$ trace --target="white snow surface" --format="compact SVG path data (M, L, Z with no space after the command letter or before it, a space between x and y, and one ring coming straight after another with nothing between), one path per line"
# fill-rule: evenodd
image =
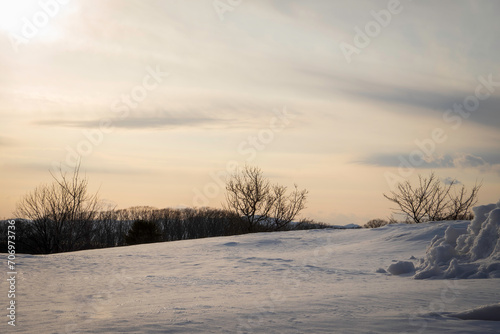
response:
M389 225L375 229L340 230L336 229L265 233L151 244L40 256L18 254L16 292L16 327L7 326L6 307L0 329L1 333L284 333L500 333L500 323L480 316L474 317L473 313L493 314L499 310L495 306L500 299L500 279L450 280L446 279L414 280L411 275L396 276L383 272L389 263L404 259L409 262L424 256L427 246L434 237L445 238L452 243L457 233L451 231L464 231L470 223L465 221L411 225ZM0 304L7 305L8 281L2 279L0 285ZM480 231L475 220L469 229Z
M475 309L469 310L459 313L454 313L450 314L450 316L465 320L479 320L496 321L500 321L500 303L495 305L491 305L480 307Z
M414 262L406 261L398 261L398 262L391 264L387 270L387 271L393 275L400 275L405 274L412 273L415 271L415 267L413 263Z
M434 278L500 278L500 203L480 206L473 208L475 217L467 228L450 225L446 230L444 236L435 236L431 242L425 257L421 262L414 277L417 279Z

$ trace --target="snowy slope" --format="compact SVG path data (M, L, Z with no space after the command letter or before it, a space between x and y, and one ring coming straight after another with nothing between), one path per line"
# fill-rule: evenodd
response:
M18 308L17 326L13 329L3 319L0 332L37 333L500 333L500 321L469 320L474 309L489 305L488 312L499 310L491 306L500 300L500 279L445 280L441 279L416 280L409 274L397 276L376 272L380 268L387 269L392 262L423 257L432 239L437 235L442 237L449 226L464 230L470 222L446 222L415 225L391 225L376 229L346 230L319 230L267 233L163 243L42 256L19 255L17 296ZM2 280L0 291L8 291L7 281ZM1 303L6 305L6 294L1 292Z

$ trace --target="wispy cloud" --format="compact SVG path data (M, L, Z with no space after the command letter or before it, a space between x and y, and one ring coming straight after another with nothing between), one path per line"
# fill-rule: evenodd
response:
M167 117L155 116L135 116L122 119L116 119L112 120L112 126L116 128L129 129L168 129L209 125L221 125L225 120L206 117L174 116ZM101 119L96 119L92 120L44 120L36 121L34 124L46 126L54 126L76 128L95 128L100 126Z
M297 75L301 78L301 82L308 87L311 92L326 94L330 95L334 92L346 95L349 99L360 100L367 100L377 105L394 105L393 111L399 114L415 114L414 108L418 108L422 114L433 115L440 119L445 111L453 109L455 104L462 104L465 98L474 94L475 87L471 86L470 90L445 87L434 87L430 88L416 87L413 83L401 81L386 82L371 80L359 75L348 75L338 72L329 71L325 72L318 69L295 68ZM500 106L500 95L496 93L480 103L478 109L471 113L467 121L497 128L500 126L500 117L498 117L498 110ZM494 77L497 82L499 77Z
M422 160L419 160L418 168L427 169L452 168L474 168L487 169L494 165L500 165L500 161L495 161L491 162L487 161L482 157L473 154L463 153L456 153L452 154L447 154L436 156L428 157ZM384 167L399 167L407 158L408 154L374 154L362 159L354 161L354 163Z
M474 93L478 77L492 74L494 83L500 82L498 66L500 20L496 19L500 3L495 1L469 2L445 0L431 6L426 2L405 1L404 9L357 57L355 63L348 65L339 47L340 42L353 42L356 26L364 29L371 11L386 8L387 2L359 1L353 2L282 0L248 1L226 15L222 23L210 2L166 1L74 0L74 9L54 20L18 54L12 52L8 35L2 31L0 62L0 114L3 126L0 138L1 159L14 165L3 182L19 192L28 181L36 184L45 165L65 160L69 147L85 152L87 138L83 130L98 128L102 119L111 119L116 130L84 157L89 172L99 174L119 172L125 176L162 161L163 166L173 166L171 182L178 182L178 190L201 186L200 175L233 159L245 159L238 151L239 144L269 128L274 109L284 106L298 117L267 146L256 162L265 170L277 170L276 177L301 173L310 180L323 176L319 182L311 181L310 192L327 198L343 187L334 176L345 172L345 188L351 189L353 180L378 177L381 170L372 166L397 167L414 147L414 142L428 137L434 128L444 128L448 139L434 151L440 154L422 162L422 168L435 168L466 183L479 171L488 171L492 188L498 187L500 179L491 177L492 171L500 170L499 127L500 86L456 129L442 119L444 112ZM112 111L113 102L140 85L146 66L157 66L172 75L125 117L121 119ZM128 187L156 187L158 178L145 170L142 178L127 178ZM360 209L352 206L360 196L344 193L338 204L341 215ZM318 205L311 199L311 210L322 209L327 217L334 209L329 201ZM179 202L179 190L161 194L161 201ZM380 211L379 202L363 208L368 216ZM121 189L121 181L111 177L107 181L111 189ZM129 192L118 191L109 197L121 201ZM350 157L359 157L358 166L346 165ZM41 164L38 169L18 165ZM374 186L365 191L381 192ZM0 211L10 205L1 202ZM189 193L181 202L190 202ZM218 198L210 205L220 205ZM451 5L455 15L449 15Z
M441 179L442 182L447 185L455 184L459 185L463 183L462 182L454 178L450 177L446 177L446 178Z
M122 164L104 164L92 165L86 164L82 169L82 173L95 174L93 173L116 175L142 175L149 174L147 175L158 174L158 170L153 168L132 166L124 163ZM45 173L48 179L50 179L50 171L57 175L60 167L56 165L50 166L46 164L37 162L29 163L24 162L14 163L7 162L4 166L7 170L19 170L32 173L34 172L39 173ZM61 163L60 170L64 173L71 173L73 169Z
M109 119L112 123L112 127L131 130L138 129L161 129L194 128L234 129L241 128L247 129L267 125L271 117L275 116L277 106L266 103L257 103L244 99L234 98L229 101L220 100L217 96L212 98L202 97L195 102L182 100L171 102L174 106L167 109L150 107L143 110L137 110L131 111L125 116L108 111L102 112L95 112L91 115L71 113L47 112L44 119L39 119L32 122L33 125L72 128L92 128L99 127L102 119ZM289 110L290 113L298 115L297 111Z
M8 147L13 145L15 141L11 138L10 137L0 136L0 146Z

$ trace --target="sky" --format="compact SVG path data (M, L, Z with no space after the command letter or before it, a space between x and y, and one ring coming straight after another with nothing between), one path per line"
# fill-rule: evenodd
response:
M147 205L159 208L205 206L220 207L224 199L224 182L236 166L257 165L273 183L309 189L308 204L302 216L332 224L364 223L370 219L390 217L393 206L384 196L398 183L435 172L444 182L455 179L468 187L483 182L478 201L482 204L497 202L500 197L500 38L500 4L495 1L324 1L204 0L196 1L0 0L0 218L11 218L19 198L39 185L51 182L51 171L71 170L79 159L92 191L97 191L107 204L119 208Z

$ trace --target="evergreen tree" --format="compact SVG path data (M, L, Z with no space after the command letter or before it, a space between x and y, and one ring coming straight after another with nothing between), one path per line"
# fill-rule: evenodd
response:
M161 241L161 234L155 222L142 220L138 220L133 223L131 228L125 238L126 243L130 245L148 243L152 243Z

